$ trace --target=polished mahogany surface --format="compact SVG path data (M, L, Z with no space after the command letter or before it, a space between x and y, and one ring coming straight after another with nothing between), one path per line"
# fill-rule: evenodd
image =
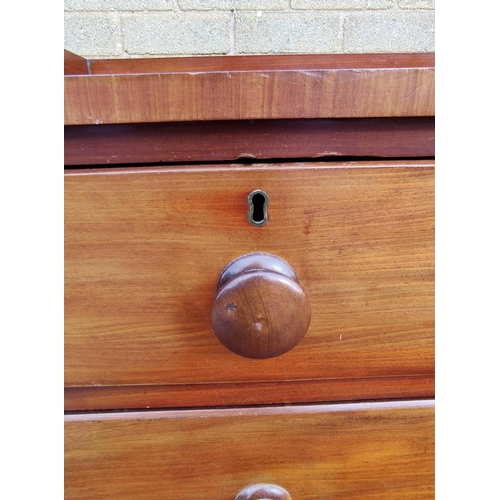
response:
M336 55L312 57L294 56L207 58L163 59L149 62L130 59L104 62L102 72L96 73L90 61L91 75L69 75L65 77L65 125L75 125L259 119L416 117L434 116L434 56L426 54L394 54L390 56L374 54L372 55Z
M434 401L409 401L405 402L370 403L259 408L250 408L69 415L65 417L65 444L66 454L65 499L144 499L173 498L187 500L210 498L233 500L243 488L260 483L271 483L284 488L294 500L380 500L431 500L434 496Z
M402 378L401 391L409 378L434 375L434 174L433 161L384 162L190 167L67 171L66 180L66 286L65 378L67 387L126 386L141 391L144 385L200 384L233 383L384 378ZM254 251L271 253L284 259L293 267L311 306L311 321L307 334L295 348L281 356L265 360L250 360L233 354L220 344L212 330L211 313L220 273L229 262L242 255ZM260 228L249 225L247 196L258 187L269 195L269 223ZM341 392L348 400L356 395Z

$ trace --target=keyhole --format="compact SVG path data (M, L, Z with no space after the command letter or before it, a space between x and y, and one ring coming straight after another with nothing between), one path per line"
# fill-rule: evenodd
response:
M264 191L256 190L249 194L248 199L249 210L248 219L251 224L257 226L262 226L268 222L268 217L267 208L269 200L268 195Z

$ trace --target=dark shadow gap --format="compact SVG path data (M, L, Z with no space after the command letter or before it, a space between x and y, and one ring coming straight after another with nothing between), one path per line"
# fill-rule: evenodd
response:
M106 164L78 165L65 165L65 170L99 169L102 168L110 169L114 168L145 167L177 167L227 165L247 165L270 164L319 163L336 163L359 162L366 162L373 161L380 162L384 161L393 162L397 161L434 160L435 156L409 157L384 157L362 156L323 156L314 158L309 157L299 158L272 158L266 159L244 158L238 158L233 160L199 161L166 162Z

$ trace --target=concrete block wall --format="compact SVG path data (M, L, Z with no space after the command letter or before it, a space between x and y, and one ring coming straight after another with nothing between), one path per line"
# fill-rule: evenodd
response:
M238 54L424 52L434 52L434 0L65 0L65 48L81 56L93 58L111 58Z

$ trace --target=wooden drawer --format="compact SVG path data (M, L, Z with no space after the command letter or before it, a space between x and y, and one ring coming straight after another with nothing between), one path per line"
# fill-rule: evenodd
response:
M301 380L318 381L373 380L373 386L395 380L394 393L403 397L409 379L428 388L434 372L434 167L430 160L276 165L173 167L67 171L65 209L65 317L65 382L67 387L98 387L168 386L180 388L182 384L213 384L264 383L288 383ZM217 280L224 266L240 255L255 251L272 253L285 259L294 269L311 305L311 326L301 343L288 353L265 361L239 357L225 348L214 335L210 319ZM257 188L269 194L269 224L253 228L247 221L247 195ZM356 390L346 389L339 399L356 399ZM286 402L286 389L271 402ZM229 396L221 404L242 402ZM372 397L391 395L378 392Z
M266 408L137 413L120 413L66 416L65 431L65 499L141 499L146 498L187 499L214 498L232 500L241 489L254 483L273 483L285 488L294 500L369 499L434 499L434 407L431 401L399 403L368 403Z

